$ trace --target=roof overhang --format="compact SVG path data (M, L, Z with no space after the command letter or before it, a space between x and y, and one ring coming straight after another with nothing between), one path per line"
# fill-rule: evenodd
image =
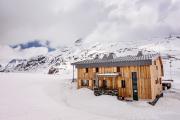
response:
M82 68L97 67L113 67L120 66L118 67L131 66L138 66L151 65L152 64L152 60L141 60L137 61L126 61L112 62L97 63L87 63L89 64L85 63L83 64L84 63L80 64L75 64L77 63L73 64L71 65L75 65L77 69L78 68Z

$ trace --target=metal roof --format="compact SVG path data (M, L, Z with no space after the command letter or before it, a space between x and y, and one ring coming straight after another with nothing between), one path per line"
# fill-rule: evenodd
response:
M136 56L127 55L129 56L120 57L109 59L97 59L85 60L73 63L71 64L74 65L78 68L81 67L93 67L108 66L136 66L147 65L151 65L153 60L159 57L161 55L157 54L148 54L144 55L140 55Z

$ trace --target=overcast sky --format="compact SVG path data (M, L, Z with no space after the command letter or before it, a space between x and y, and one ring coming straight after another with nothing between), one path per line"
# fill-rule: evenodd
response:
M83 38L86 40L101 41L124 40L142 40L157 36L165 36L171 34L180 34L180 0L0 0L0 44L14 44L27 41L36 39L52 41L53 45L62 46L60 45L71 44L75 40L79 38Z

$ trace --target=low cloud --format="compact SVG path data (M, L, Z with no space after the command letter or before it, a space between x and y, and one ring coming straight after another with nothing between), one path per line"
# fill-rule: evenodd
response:
M97 41L101 42L110 41L119 41L146 40L156 36L167 36L170 34L179 34L180 29L180 25L178 23L180 20L180 4L179 0L112 0L75 0L71 1L63 0L19 0L0 0L0 44L12 44L26 41L30 40L39 39L50 40L56 46L72 44L73 41L79 38L83 38L87 41Z
M0 0L0 44L12 44L32 40L36 39L49 40L56 46L66 44L70 44L77 39L81 37L85 37L95 29L97 24L104 19L105 19L108 12L102 8L101 10L101 5L98 1L94 0L88 1L90 0L75 0L71 1L63 0L15 0Z
M177 0L124 0L99 0L104 4L105 8L110 7L112 8L110 12L108 14L108 18L104 21L98 24L97 28L93 31L93 33L88 36L87 39L89 42L90 40L97 41L108 41L106 42L113 41L124 41L131 40L129 41L147 40L152 38L153 37L161 37L167 36L171 34L179 34L180 26L179 27L178 23L180 20L180 2Z

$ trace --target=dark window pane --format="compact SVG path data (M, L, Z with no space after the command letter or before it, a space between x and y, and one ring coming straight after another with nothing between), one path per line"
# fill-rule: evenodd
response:
M122 88L125 88L125 80L121 80L121 84Z
M88 68L86 68L86 73L88 73Z
M96 73L99 72L99 68L96 68Z
M108 87L107 80L103 80L103 88L107 88Z
M117 67L117 72L120 72L120 67Z

